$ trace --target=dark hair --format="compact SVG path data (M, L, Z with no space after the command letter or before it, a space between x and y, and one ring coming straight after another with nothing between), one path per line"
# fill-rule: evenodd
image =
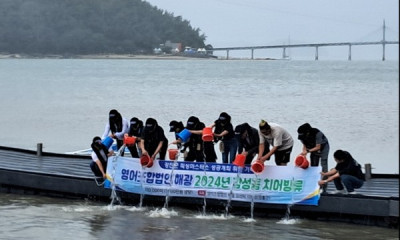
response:
M222 112L219 117L218 120L219 120L224 123L228 123L231 122L231 116L225 112Z
M311 125L308 123L304 123L303 125L299 126L299 129L298 127L297 131L299 134L304 134L308 132L312 129Z
M149 132L154 132L158 125L157 121L153 118L149 118L146 120L145 131L146 132L151 133Z
M92 141L92 143L96 142L97 141L101 141L101 138L99 136L95 136Z
M111 132L114 133L122 131L122 117L120 113L117 110L113 109L109 111L109 123Z
M179 122L175 120L171 121L169 125L170 127L170 132L173 132L177 130L179 131L183 130L184 126L182 122L181 121Z
M140 130L143 126L143 122L139 119L137 117L133 117L132 119L131 117L129 130L128 132L130 136L134 136L138 134L140 134L141 130Z
M235 128L235 134L239 135L243 134L246 130L249 132L251 128L249 124L247 123L242 123L244 124L237 125Z
M340 150L340 149L336 151L335 150L334 157L335 159L343 161L352 160L354 160L350 153L346 151Z
M199 118L195 117L196 116L192 116L188 118L186 128L190 130L195 130L196 128L196 127L200 121Z

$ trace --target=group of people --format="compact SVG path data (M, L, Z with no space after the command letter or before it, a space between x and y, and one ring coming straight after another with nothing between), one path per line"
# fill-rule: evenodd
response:
M175 140L169 144L175 144L183 155L185 161L208 162L216 162L217 156L215 151L214 144L218 143L222 156L222 163L232 163L238 153L246 156L245 164L250 164L254 161L264 162L270 160L273 155L277 166L286 166L290 159L294 141L290 133L278 124L261 120L257 129L246 123L239 124L234 128L231 122L231 116L223 111L214 122L206 126L198 117L190 116L184 125L182 121L172 120L169 125L169 132L175 133ZM108 156L112 155L112 150L99 145L102 139L110 137L116 140L118 150L124 144L124 137L135 137L136 141L134 145L128 147L132 157L138 158L143 155L147 155L153 159L165 160L166 153L169 145L163 129L154 118L148 118L144 124L139 118L133 117L129 121L113 108L109 113L109 119L102 137L94 137L92 144L92 162L91 167L96 176L105 177L105 168ZM360 166L347 151L338 150L333 154L337 164L334 168L328 171L329 142L323 132L306 122L297 128L298 138L302 144L301 155L305 156L310 152L310 166L322 166L322 180L318 182L325 192L327 182L333 181L338 191L352 193L355 188L360 188L365 179ZM202 136L204 127L213 128L213 141L203 141ZM190 131L190 136L184 140L179 135L183 130Z

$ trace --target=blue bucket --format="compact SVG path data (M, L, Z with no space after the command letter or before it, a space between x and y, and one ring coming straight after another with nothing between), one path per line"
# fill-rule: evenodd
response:
M105 179L104 182L104 188L111 188L111 182L107 179Z
M178 134L178 138L183 142L186 142L189 138L191 134L190 131L185 128L186 129L184 129Z
M114 139L108 136L107 138L106 136L106 138L102 140L102 144L106 146L107 149L109 149L113 143L114 140L112 140Z

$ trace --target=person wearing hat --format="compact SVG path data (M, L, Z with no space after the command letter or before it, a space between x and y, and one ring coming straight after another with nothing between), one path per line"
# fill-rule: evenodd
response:
M174 120L169 123L170 128L169 132L174 132L175 134L175 141L174 141L170 144L177 144L178 149L180 149L182 147L182 143L179 141L177 140L179 139L178 134L184 129L184 125L183 125L182 121L178 121ZM186 150L180 150L183 152Z
M259 136L260 140L259 145L258 160L264 162L270 158L273 154L275 157L275 161L276 165L281 166L286 166L290 160L290 156L293 146L294 141L288 131L283 128L279 125L274 123L269 123L262 119L259 125ZM265 147L264 142L267 141L272 148L265 154L264 153Z
M318 166L320 161L323 173L328 171L328 161L329 149L330 149L328 140L324 134L318 129L312 127L309 123L305 123L299 127L297 131L298 133L298 138L303 144L301 155L305 156L310 152L310 166ZM327 187L325 183L322 188L325 192Z
M231 116L225 112L222 112L219 117L210 127L215 127L214 133L214 137L215 135L217 141L222 139L222 159L223 163L232 163L235 157L236 157L237 147L237 141L235 137L235 133L231 122Z
M188 156L190 161L194 155L197 162L216 162L217 157L215 152L214 145L213 141L203 141L202 137L203 131L206 125L196 117L192 116L188 119L186 128L190 131L191 135L192 134L188 142L189 152Z
M159 153L159 160L165 160L165 156L167 151L168 144L168 140L165 136L164 131L161 126L158 125L157 121L153 118L148 118L146 121L143 133L141 139L140 144L140 148L142 152L142 155L147 155L154 160Z
M100 137L98 136L97 136L93 138L91 146L92 150L93 150L91 154L92 162L90 163L90 167L92 171L96 177L102 177L104 180L106 177L106 172L108 157L112 155L113 151L110 143L109 149L108 147L103 144Z
M139 158L141 154L140 153L140 149L139 144L141 140L141 138L140 140L144 128L143 126L143 122L139 119L137 117L133 117L132 119L131 117L128 133L125 134L125 136L134 137L136 138L135 144L132 146L128 146L128 150L130 151L132 157L135 158Z
M109 136L115 139L116 139L117 144L117 148L120 149L123 144L125 133L127 133L129 128L129 123L127 119L122 117L122 116L117 110L113 109L109 111L109 120L105 127L105 129L102 138L103 139ZM125 155L122 151L121 156Z
M251 164L252 161L255 156L258 152L259 144L259 136L258 131L257 129L252 127L247 123L242 123L244 124L237 125L235 128L235 135L237 139L238 145L238 153L246 156L245 164ZM265 148L264 152L269 150L269 146L268 142L265 142Z
M202 138L202 136L197 134L191 134L188 141L184 145L188 147L188 153L186 157L185 156L185 161L189 161L204 162L204 148ZM187 121L186 128L188 130L192 133L198 131L202 130L205 126L204 123L200 122L199 118L198 118L194 116L190 116Z
M310 152L310 160L311 166L318 166L321 159L322 171L327 172L328 168L329 142L325 135L318 129L312 127L309 123L305 123L299 127L297 131L298 133L298 139L302 142L303 146L301 154L305 156Z

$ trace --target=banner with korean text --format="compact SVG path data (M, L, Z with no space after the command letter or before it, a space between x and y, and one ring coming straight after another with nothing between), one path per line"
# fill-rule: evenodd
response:
M293 166L274 166L266 165L264 171L259 174L254 174L247 164L243 169L231 164L203 163L165 160L161 161L156 160L151 168L142 168L139 159L135 158L119 157L112 157L108 160L107 173L111 178L111 182L115 185L117 190L140 194L148 195L205 198L239 201L280 204L289 204L318 205L319 196L319 184L321 167L311 167L304 169Z

